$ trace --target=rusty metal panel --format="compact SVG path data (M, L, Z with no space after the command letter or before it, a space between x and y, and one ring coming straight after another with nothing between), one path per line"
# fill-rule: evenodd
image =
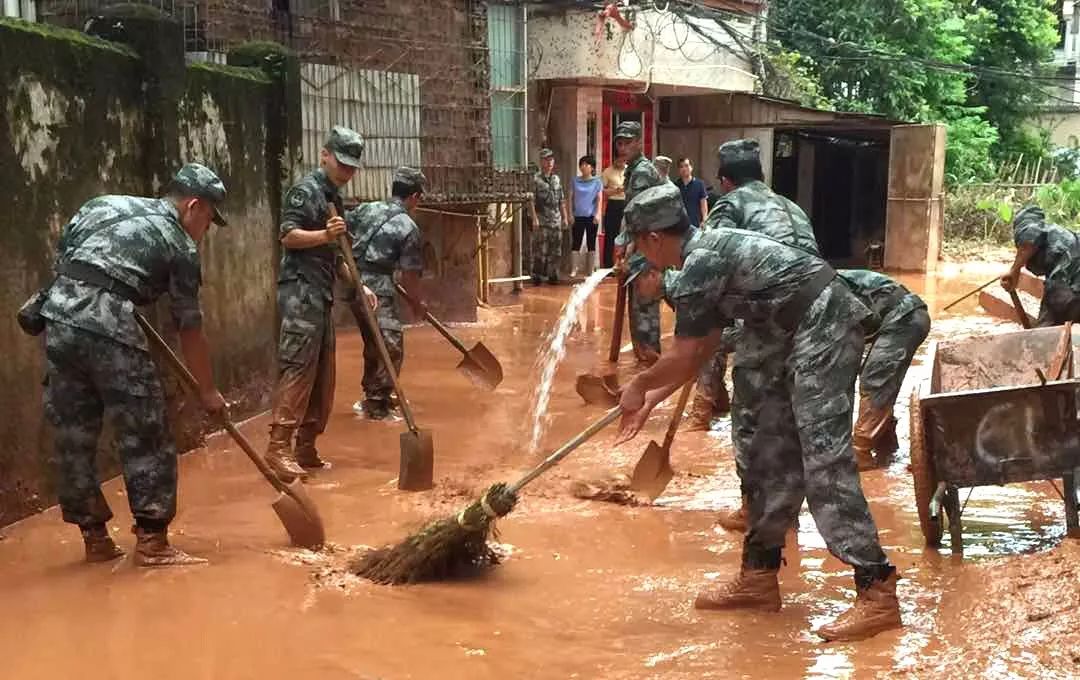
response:
M342 192L347 202L384 199L389 193L393 170L402 164L421 168L420 99L419 76L413 74L350 68L331 64L303 63L301 67L301 84L303 151L306 167L314 167L330 130L335 125L344 125L361 133L366 141L363 165Z
M898 271L935 271L940 254L943 214L942 207L944 192L945 127L941 125L906 125L894 127L891 133L885 255L885 269Z
M1005 388L925 397L921 403L925 413L930 413L925 431L939 479L953 485L964 487L1038 480L1059 477L1075 468L1080 461L1080 440L1076 425L1076 396L1080 381L1072 380L1018 388Z

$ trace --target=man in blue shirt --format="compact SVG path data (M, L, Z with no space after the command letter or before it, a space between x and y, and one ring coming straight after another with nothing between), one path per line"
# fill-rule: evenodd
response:
M692 226L699 227L708 213L707 191L703 182L693 176L693 167L689 158L681 158L678 162L679 179L674 182L680 189L689 221Z

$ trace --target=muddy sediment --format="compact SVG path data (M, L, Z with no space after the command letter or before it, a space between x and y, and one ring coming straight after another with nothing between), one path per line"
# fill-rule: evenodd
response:
M423 678L602 678L606 679L1069 677L1080 675L1080 587L1076 578L1077 544L1064 538L1063 503L1047 482L976 489L966 504L964 559L925 548L918 526L907 462L907 399L899 401L901 449L892 465L861 478L885 548L900 570L905 629L856 644L821 644L809 632L844 609L853 599L851 572L828 554L807 511L788 546L780 580L785 607L777 614L695 612L691 605L696 591L727 579L738 570L741 538L715 526L716 515L739 501L726 418L709 433L678 433L671 452L676 477L653 505L623 505L573 497L570 484L628 474L651 438L661 439L672 406L662 407L636 440L615 448L613 430L603 432L525 490L515 510L498 522L501 564L476 578L404 587L379 586L351 574L347 565L370 547L393 545L425 523L460 511L493 482L513 480L539 460L525 451L534 362L569 289L528 289L520 306L485 312L485 324L457 328L466 344L482 339L506 370L504 381L494 393L479 391L455 371L459 356L428 327L409 328L404 378L419 424L435 433L436 489L408 494L396 490L401 423L365 421L350 410L360 391L361 342L357 333L343 330L339 338L337 406L319 450L335 467L315 475L307 487L326 523L330 546L318 553L291 548L269 505L274 496L240 451L222 437L211 437L206 450L181 458L181 489L173 542L212 561L205 569L143 571L127 563L83 566L79 536L53 509L7 528L0 546L0 655L4 678L136 678L135 669L154 668L155 678ZM604 366L614 287L605 283L583 308L553 390L540 456L570 438L603 411L582 404L573 387L575 375ZM1013 330L1015 326L979 317L973 302L940 316L939 307L989 278L982 272L940 280L902 279L930 303L935 320L932 338ZM123 487L114 480L104 490L117 517L108 525L122 548L132 547ZM243 425L258 447L265 444L265 418ZM904 393L929 370L918 358ZM625 383L635 367L626 353L617 369ZM665 333L673 319L664 309Z

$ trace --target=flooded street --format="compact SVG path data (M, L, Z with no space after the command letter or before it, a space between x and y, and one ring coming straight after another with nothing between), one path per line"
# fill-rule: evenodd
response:
M709 433L679 433L672 449L676 477L655 506L630 507L575 499L566 491L573 481L629 472L651 438L661 441L674 398L659 409L638 439L613 450L614 427L602 433L524 491L518 507L498 525L505 562L480 579L406 587L376 586L341 570L351 550L395 542L427 520L457 511L493 481L511 481L539 459L528 453L535 362L570 290L566 287L527 289L518 306L481 311L482 322L457 328L466 346L481 339L502 362L506 379L495 392L480 391L454 369L461 357L429 326L408 329L404 381L420 426L435 433L435 490L410 494L396 490L401 422L369 422L351 411L360 394L362 342L357 331L340 332L336 409L319 449L334 465L308 484L334 546L320 554L290 548L270 504L275 495L235 445L221 435L181 459L180 513L172 527L174 544L212 561L204 567L155 571L135 569L126 559L109 565L83 565L81 538L54 508L3 530L0 545L0 677L27 680L77 677L87 680L133 677L135 669L153 669L154 679L336 678L580 678L584 679L1069 677L1073 649L1047 640L1076 633L1075 621L1055 614L1076 604L1075 545L1063 545L1036 566L1017 556L1048 551L1064 540L1063 503L1048 482L976 489L964 511L965 557L951 557L947 534L940 553L924 549L907 466L907 395L929 368L917 357L897 406L902 447L891 467L861 477L886 551L899 570L905 629L853 644L823 644L810 631L845 608L855 598L851 571L828 554L805 507L779 577L785 607L777 614L698 612L691 607L696 590L738 571L741 537L715 526L716 514L739 501L727 419ZM603 412L582 402L572 386L578 372L603 372L615 289L609 281L584 304L550 397L550 424L539 448L545 455ZM974 297L942 316L940 307L999 272L998 266L938 278L900 277L914 292L925 295L935 322L930 339L1017 329L979 314ZM105 489L117 517L108 525L125 550L133 544L122 483L113 479ZM242 427L260 449L266 442L267 420L260 416ZM624 384L635 371L631 352L623 352L619 373ZM1013 615L1032 628L1010 629ZM664 330L670 333L673 317L664 309ZM1025 578L1031 597L1015 594Z

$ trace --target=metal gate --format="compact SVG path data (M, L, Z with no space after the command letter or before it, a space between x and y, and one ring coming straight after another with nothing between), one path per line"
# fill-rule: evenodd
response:
M384 199L389 193L393 170L401 164L421 168L420 117L420 94L419 77L412 74L347 68L341 66L305 62L301 65L302 145L305 169L316 167L321 150L332 127L340 124L361 133L367 142L362 166L349 184L341 190L346 201L364 201Z

